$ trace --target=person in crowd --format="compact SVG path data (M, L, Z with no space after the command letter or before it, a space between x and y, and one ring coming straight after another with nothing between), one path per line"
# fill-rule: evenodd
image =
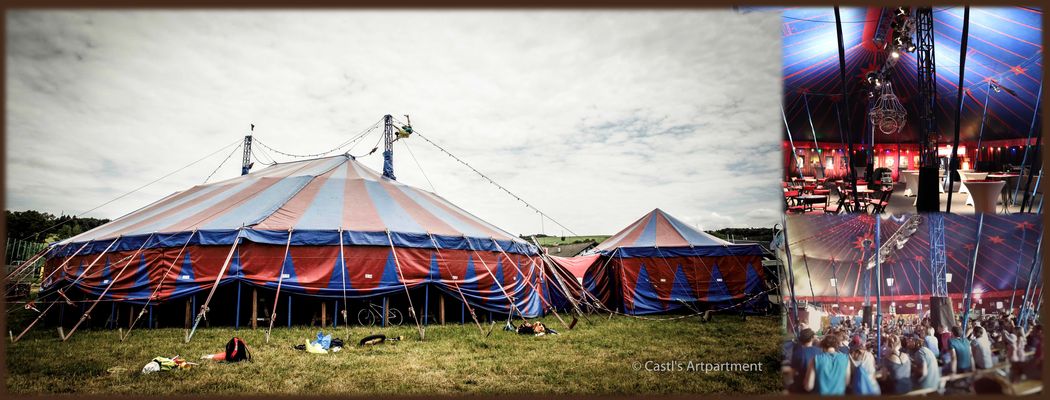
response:
M929 326L925 328L925 335L924 339L925 345L935 356L939 358L941 356L937 338L934 334L935 332L933 326Z
M883 375L886 380L886 392L889 394L904 394L912 390L911 371L910 358L901 351L901 337L891 334L886 339L886 354L883 360Z
M1008 319L1002 323L1002 339L1006 346L1006 356L1010 363L1011 368L1010 373L1010 377L1012 381L1019 381L1023 376L1027 366L1027 355L1025 351L1027 339L1027 333L1022 326L1017 325L1014 321Z
M912 355L913 375L915 379L914 389L929 389L938 390L940 386L940 377L941 379L940 367L937 362L937 358L931 350L927 347L924 339L917 337L909 337L907 341L908 343L908 348Z
M968 372L972 370L972 356L970 342L964 337L960 326L957 325L952 327L952 338L949 342L949 348L950 360L948 364L950 373L954 374L959 373Z
M803 385L805 377L806 369L815 356L823 350L816 346L815 333L812 329L806 328L800 332L797 342L792 351L791 360L790 364L794 375L793 384L789 391L796 392L804 392L806 391Z
M850 383L851 393L855 395L877 395L881 394L881 390L875 378L875 362L874 357L864 344L853 343L849 354L852 368L851 375L852 378Z
M949 349L950 351L949 342L951 338L951 334L944 325L940 325L936 327L938 343L938 347L941 361L946 364L950 358Z
M822 352L814 357L807 367L805 386L806 391L814 391L821 395L843 395L851 377L849 357L836 350L842 340L838 335L828 334L821 341Z
M995 360L991 350L991 343L988 335L983 327L978 325L973 328L972 333L971 348L975 369L988 369L995 365Z

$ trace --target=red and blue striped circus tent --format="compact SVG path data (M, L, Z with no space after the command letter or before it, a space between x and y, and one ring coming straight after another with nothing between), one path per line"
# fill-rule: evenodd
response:
M669 312L702 304L711 309L738 308L742 310L754 310L767 303L764 273L761 263L763 251L758 244L733 244L698 230L659 209L655 209L597 246L595 252L601 256L586 270L583 285L610 309L617 308L628 314L647 314Z
M63 290L64 295L95 299L105 292L104 300L135 304L167 302L208 290L217 282L221 286L236 282L275 290L280 283L282 293L332 299L354 299L396 294L423 286L433 287L476 308L504 314L520 314L530 317L542 314L544 298L539 281L543 267L538 248L490 224L433 193L408 186L369 169L350 156L340 156L277 164L237 178L197 186L174 194L92 230L56 244L48 251L43 288L46 295ZM219 276L224 264L229 267Z

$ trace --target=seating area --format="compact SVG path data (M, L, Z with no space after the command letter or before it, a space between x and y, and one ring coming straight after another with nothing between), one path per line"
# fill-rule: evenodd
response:
M857 211L867 213L880 214L886 211L894 190L893 185L871 184L863 180L857 180L855 192L853 182L842 180L829 180L824 178L804 177L782 182L785 210L788 214L807 214L811 213L822 214L833 214Z

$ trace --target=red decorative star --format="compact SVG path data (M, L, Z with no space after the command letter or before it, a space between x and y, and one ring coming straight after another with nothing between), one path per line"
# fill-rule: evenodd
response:
M1024 73L1024 69L1020 66L1019 65L1011 68L1010 70L1016 74L1014 75L1019 75Z
M1017 224L1016 225L1017 229L1025 230L1030 229L1035 230L1035 225L1027 221L1023 221Z
M998 244L1003 244L1005 241L1002 237L998 236L990 236L988 240L993 243Z
M975 247L975 245L971 243L969 243L962 245L964 246L962 247L968 251L972 251Z
M857 236L854 247L861 250L866 250L864 247L864 241L865 239L872 240L872 236L867 234L863 235L861 235Z
M924 257L920 255L916 255L914 258L914 260L918 262L922 262L924 259Z

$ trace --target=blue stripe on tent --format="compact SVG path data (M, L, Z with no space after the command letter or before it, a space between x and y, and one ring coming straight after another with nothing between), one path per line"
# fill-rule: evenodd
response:
M721 274L717 264L711 269L711 279L706 300L709 302L716 302L732 300L731 294L722 274Z
M282 179L261 192L242 202L235 208L225 212L202 227L204 229L236 228L242 226L250 226L256 224L275 212L278 208L289 200L311 181L315 178L311 176L298 176Z
M338 168L327 180L322 186L295 226L295 229L327 229L337 228L342 221L347 168Z
M236 185L223 187L223 191L192 206L188 207L165 218L157 219L151 223L138 229L138 230L128 234L132 235L149 232L154 232L159 230L176 224L225 200L247 189L257 182L257 178L248 179Z
M127 236L119 238L119 242L111 247L109 252L159 248L180 248L188 243L190 245L231 245L235 239L240 238L256 243L264 244L285 245L288 238L288 230L256 230L247 228L242 230L205 230L164 234ZM439 249L446 250L471 250L497 252L501 249L510 254L537 255L539 251L534 245L520 241L497 241L498 247L490 238L469 238L450 236L433 235L433 242L430 235L419 233L390 232L395 247L420 248L433 249L435 240ZM304 230L292 232L292 245L339 245L339 230ZM386 232L373 232L343 231L343 245L390 246L390 241ZM48 258L71 256L81 246L79 243L68 246L52 246ZM96 254L105 250L117 238L113 240L90 242L78 255Z
M129 291L127 297L131 300L138 300L145 301L152 293L153 289L150 285L151 281L150 282L148 263L146 259L145 254L141 254L138 266L135 271L135 275L137 278L133 286Z
M431 252L430 267L427 280L430 282L441 282L440 270L436 252Z
M388 254L378 289L384 289L398 287L402 286L402 282L399 278L397 268L397 261L392 251L388 253Z
M658 296L653 287L644 264L640 265L638 278L633 289L633 302L630 313L635 314L646 314L660 312L664 311L664 307L659 300Z
M391 231L421 233L425 233L428 231L423 228L404 210L395 201L386 191L379 182L368 180L364 180L365 187L372 202L384 225Z
M671 215L665 213L661 213L671 224L674 229L691 245L696 246L709 246L730 244L730 242L725 241L697 230L689 226Z
M681 301L688 302L693 302L697 300L694 294L695 290L689 285L689 281L684 272L681 264L679 264L676 271L672 284L671 299L677 306L677 302Z
M641 235L635 241L635 242L628 245L637 247L648 246L656 246L656 231L657 219L655 214L651 214L650 219L646 224Z
M425 210L440 220L454 229L468 236L479 237L484 237L487 235L480 231L470 224L462 220L457 216L447 212L433 203L415 189L404 185L398 185L397 188Z
M344 289L347 291L352 291L353 289L350 279L345 279L345 265L341 259L337 259L334 263L327 288L331 291L335 292L342 293Z

